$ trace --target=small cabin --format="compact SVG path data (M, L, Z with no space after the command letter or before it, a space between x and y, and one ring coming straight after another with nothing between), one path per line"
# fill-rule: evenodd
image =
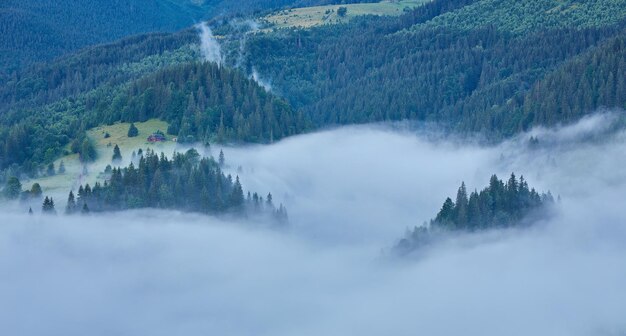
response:
M158 131L153 133L147 137L147 141L151 143L159 142L163 142L167 140L165 136L165 134L160 131Z

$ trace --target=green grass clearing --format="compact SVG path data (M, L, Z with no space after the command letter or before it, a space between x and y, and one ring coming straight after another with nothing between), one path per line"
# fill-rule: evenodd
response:
M73 154L62 157L54 162L57 172L62 160L66 169L66 173L42 177L22 182L24 189L30 189L33 183L39 183L45 195L54 196L57 203L57 212L60 204L64 206L69 189L76 191L79 185L88 183L92 185L97 181L101 182L105 181L99 174L109 165L116 166L112 161L113 149L116 144L120 147L123 159L116 165L125 166L130 163L132 152L141 148L145 150L149 148L159 152L172 153L176 146L173 136L168 135L166 142L152 144L147 141L147 137L155 131L160 130L165 133L168 127L168 123L156 119L135 123L139 133L137 137L129 138L127 133L131 123L117 123L113 125L100 126L87 131L87 135L94 143L99 157L96 161L85 166L79 159L77 154ZM111 137L104 138L107 132ZM86 167L87 174L83 174Z
M332 5L298 8L279 11L262 18L266 22L271 24L273 28L308 28L321 25L344 23L355 17L365 15L394 16L403 14L405 10L420 6L431 0L406 0L390 1L392 0L375 3L366 3L339 5ZM341 7L346 7L347 11L346 15L342 17L337 14L337 10Z

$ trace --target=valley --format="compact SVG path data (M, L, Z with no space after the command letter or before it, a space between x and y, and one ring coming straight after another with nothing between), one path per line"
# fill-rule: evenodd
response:
M626 0L166 0L58 1L47 3L8 0L0 5L0 326L0 334L25 336L58 335L199 335L517 335L617 336L626 334L626 212L622 204L626 189L626 26Z

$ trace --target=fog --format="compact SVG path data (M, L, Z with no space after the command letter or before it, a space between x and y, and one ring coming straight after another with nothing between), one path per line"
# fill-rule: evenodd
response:
M240 175L245 189L274 194L274 200L288 206L290 226L281 230L254 223L168 211L145 210L86 217L28 216L4 210L0 227L0 334L10 335L430 335L626 335L626 211L623 198L626 193L626 131L612 131L616 113L596 115L571 126L536 130L492 147L406 127L380 125L341 128L290 138L269 146L224 147L229 173ZM463 180L471 190L484 188L493 172L505 179L511 172L525 176L531 186L561 196L555 216L526 230L495 231L449 241L420 256L398 259L387 252L407 229L433 217L447 196L453 196ZM539 138L539 145L529 146L530 135Z
M220 66L223 62L223 57L220 44L214 36L211 29L206 22L202 22L196 26L200 32L200 48L205 61L217 63Z

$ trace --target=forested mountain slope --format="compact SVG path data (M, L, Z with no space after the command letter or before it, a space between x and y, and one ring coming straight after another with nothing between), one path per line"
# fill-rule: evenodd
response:
M42 107L16 110L4 113L1 120L5 126L0 127L0 137L4 143L0 157L3 168L13 164L22 165L26 171L35 171L42 162L49 162L63 153L63 148L71 142L82 143L87 129L105 123L120 121L144 121L155 116L171 123L169 132L179 136L180 142L209 141L238 141L267 142L303 131L307 124L301 115L294 112L287 103L267 92L255 82L245 77L239 72L207 62L187 62L165 68L145 77L118 85L106 84L84 94L58 101ZM72 150L80 153L81 146L71 146Z
M449 12L435 18L424 26L437 27L443 27L468 31L488 26L493 26L499 30L520 34L539 31L548 28L563 28L568 27L585 28L606 26L616 24L626 15L623 0L531 0L483 0L475 2L456 11ZM414 26L412 30L420 30L423 26Z
M220 15L250 14L255 11L263 11L297 5L308 5L328 3L333 1L315 0L199 0L109 0L105 1L89 0L57 1L17 0L3 0L0 4L0 78L26 65L51 59L63 54L86 46L113 41L126 36L142 33L175 31L190 26L200 20Z
M203 16L203 8L185 0L123 0L97 1L91 0L63 1L5 0L0 5L0 69L5 73L33 62L44 61L67 52L89 45L112 41L132 34L162 31L174 31L191 25L197 19Z
M568 6L552 1L483 1L451 0L430 3L400 18L370 18L358 20L349 25L325 27L308 30L280 30L277 34L256 35L249 43L247 62L272 81L275 91L285 97L295 106L303 109L318 125L356 123L385 120L415 119L441 122L456 130L485 132L496 138L510 135L549 119L536 119L523 111L529 109L522 106L531 87L540 80L576 58L612 43L612 39L625 35L626 1L570 1ZM593 104L574 108L588 113L604 104L595 99ZM502 11L515 13L507 22L494 14ZM599 65L594 63L588 71L601 78ZM608 107L623 107L626 102L613 100ZM483 9L485 18L476 21L476 9ZM552 115L554 109L540 112ZM554 8L545 10L551 2Z
M316 128L332 125L401 120L433 121L455 132L478 132L490 139L500 139L537 125L550 125L574 120L601 107L626 107L625 80L626 0L592 1L435 0L397 17L355 17L349 23L305 29L256 29L252 17L210 21L224 56L224 67L198 63L202 56L197 28L191 28L175 33L156 33L132 37L110 44L91 47L48 63L13 73L0 87L0 168L18 164L30 171L60 155L67 144L84 139L86 128L121 121L139 121L154 117L169 121L171 133L189 141L235 141L266 142ZM272 84L270 94L251 78L263 78ZM473 21L477 11L483 11L484 17ZM508 12L507 21L495 14Z

